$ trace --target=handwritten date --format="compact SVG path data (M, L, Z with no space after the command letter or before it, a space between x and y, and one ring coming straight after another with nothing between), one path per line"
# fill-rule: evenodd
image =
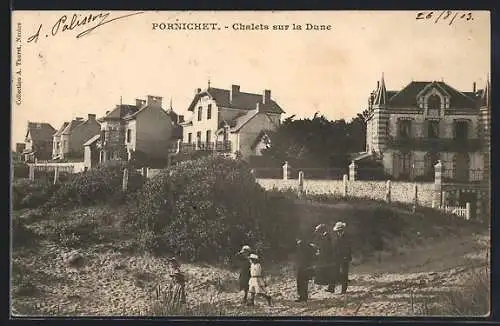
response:
M104 13L96 14L88 14L84 15L78 14L73 14L72 16L64 15L59 18L52 26L50 29L50 35L55 36L61 33L74 30L79 32L76 36L77 39L89 34L99 27L109 23L135 15L143 13L144 12L136 12L112 18L109 18L110 14L108 11ZM37 43L41 34L44 26L40 24L36 32L27 39L27 43ZM45 33L45 37L49 37L49 33ZM84 25L85 29L81 30Z
M452 25L456 20L470 21L474 19L471 12L458 12L450 10L443 10L445 11L440 11L418 12L416 15L416 20L421 20L432 21L437 24L439 21L448 21L448 25Z

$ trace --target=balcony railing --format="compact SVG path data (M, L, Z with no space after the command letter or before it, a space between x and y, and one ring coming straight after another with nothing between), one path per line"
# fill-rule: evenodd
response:
M187 143L183 143L179 142L173 144L169 150L169 152L173 153L180 152L187 153L185 152L200 151L207 151L226 152L230 152L232 148L230 141L222 141L218 142L207 142Z
M395 148L415 149L426 150L432 149L438 151L476 151L481 149L482 145L481 139L444 139L426 138L428 137L419 138L391 137L388 141L389 146Z

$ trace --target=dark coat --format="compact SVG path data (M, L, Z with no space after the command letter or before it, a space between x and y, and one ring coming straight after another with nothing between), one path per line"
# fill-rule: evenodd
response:
M250 275L250 263L249 258L242 254L238 254L237 256L239 268L239 284L240 290L247 290L249 285Z
M350 240L345 234L341 236L335 236L333 240L333 253L334 261L338 264L339 264L352 261L352 257Z
M334 276L334 268L333 264L334 262L334 257L332 243L332 239L330 235L326 234L327 235L322 235L318 242L319 250L319 254L316 268L315 277L315 283L319 285L325 285L330 284L332 279Z
M316 253L316 249L312 244L304 242L301 242L301 243L297 245L297 250L296 259L297 269L305 270L308 269L312 268L314 260Z

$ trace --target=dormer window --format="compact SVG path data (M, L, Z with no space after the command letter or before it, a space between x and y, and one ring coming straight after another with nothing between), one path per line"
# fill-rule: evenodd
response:
M428 99L427 101L427 105L428 109L427 114L428 116L437 117L440 115L441 103L441 98L437 95L431 95Z

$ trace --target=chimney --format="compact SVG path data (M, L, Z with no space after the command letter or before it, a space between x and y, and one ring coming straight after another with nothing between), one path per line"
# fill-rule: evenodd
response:
M184 121L184 115L179 115L178 118L178 123L183 123Z
M88 114L88 120L95 120L96 118L96 114Z
M146 104L146 100L138 99L134 100L136 101L136 106L137 108L141 108L142 106Z
M476 93L476 82L473 82L473 93Z
M230 103L232 103L235 97L240 91L240 86L238 85L234 85L234 83L231 87L230 96Z
M199 94L201 92L201 88L196 88L195 91L195 95Z
M377 81L377 90L378 90L380 85L380 81Z
M271 97L271 91L269 90L264 90L263 95L263 96L262 100L263 104L267 104L270 103Z
M162 105L162 97L150 95L148 95L146 104L152 106L156 106L161 107Z
M256 105L256 111L258 112L262 112L262 105L261 107L260 102L257 102Z

